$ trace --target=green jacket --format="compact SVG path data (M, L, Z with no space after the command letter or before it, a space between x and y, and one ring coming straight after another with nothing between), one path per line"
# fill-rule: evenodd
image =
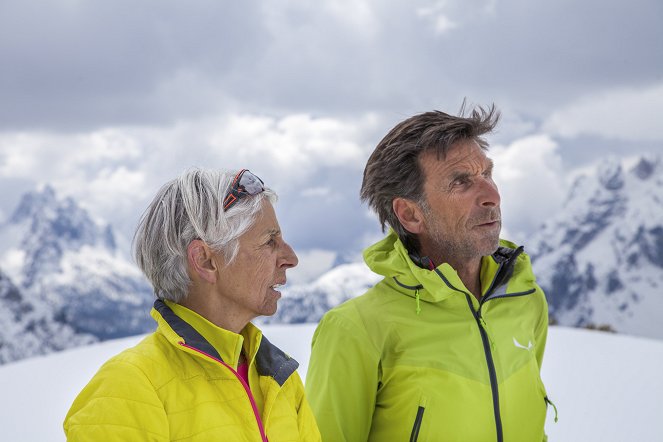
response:
M495 254L482 259L481 278L483 293L481 302L471 295L450 265L443 264L433 270L426 270L413 263L400 240L393 232L364 252L365 261L373 271L385 278L366 293L331 310L323 318L314 335L306 385L307 393L324 441L455 441L472 442L489 441L528 442L545 440L544 429L547 399L540 371L546 340L548 320L546 300L534 277L528 256L505 240Z
M157 300L151 314L158 323L157 331L148 336L135 347L124 351L106 362L75 400L65 419L64 428L68 441L143 441L164 442L172 440L194 442L223 441L320 441L320 435L305 396L302 382L296 371L298 363L273 345L250 322L239 335L220 328L183 306ZM249 362L248 375L250 388L235 372L242 348Z

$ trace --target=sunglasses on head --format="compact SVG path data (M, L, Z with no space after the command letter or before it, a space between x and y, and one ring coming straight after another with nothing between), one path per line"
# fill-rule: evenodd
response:
M242 169L237 174L233 180L231 187L224 199L223 206L224 211L226 211L242 198L248 195L255 195L264 191L264 182L258 177L252 173L247 169Z

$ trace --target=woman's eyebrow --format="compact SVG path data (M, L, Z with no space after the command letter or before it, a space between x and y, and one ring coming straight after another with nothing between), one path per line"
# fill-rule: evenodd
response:
M271 228L267 230L264 233L265 236L271 236L269 237L275 236L279 236L281 233L280 229L276 228Z

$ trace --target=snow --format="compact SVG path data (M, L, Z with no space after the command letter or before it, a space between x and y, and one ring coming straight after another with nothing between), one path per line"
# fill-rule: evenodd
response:
M663 362L663 341L570 328L551 327L542 375L549 396L559 410L559 422L554 424L554 412L550 408L545 428L551 442L559 441L610 442L663 440L663 429L660 425L661 411L660 399L663 394L663 379L659 372ZM0 367L0 389L3 399L0 404L0 426L4 440L28 442L39 441L65 441L62 422L71 403L77 394L105 360L123 349L136 344L143 336L134 336L25 360ZM305 378L310 348L310 341L316 324L296 325L266 325L262 327L266 336L300 362L300 374Z

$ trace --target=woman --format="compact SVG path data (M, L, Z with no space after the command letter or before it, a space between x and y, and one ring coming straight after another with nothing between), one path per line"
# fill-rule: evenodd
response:
M318 429L305 397L301 380L296 371L298 363L270 343L250 321L258 316L275 314L280 293L277 288L286 282L286 270L297 265L297 256L282 237L273 207L277 197L259 178L246 169L235 173L198 169L189 171L162 187L141 219L134 240L135 260L152 284L157 298L151 313L157 324L157 329L136 346L121 353L107 362L77 397L66 417L64 427L69 441L289 441L320 440Z

